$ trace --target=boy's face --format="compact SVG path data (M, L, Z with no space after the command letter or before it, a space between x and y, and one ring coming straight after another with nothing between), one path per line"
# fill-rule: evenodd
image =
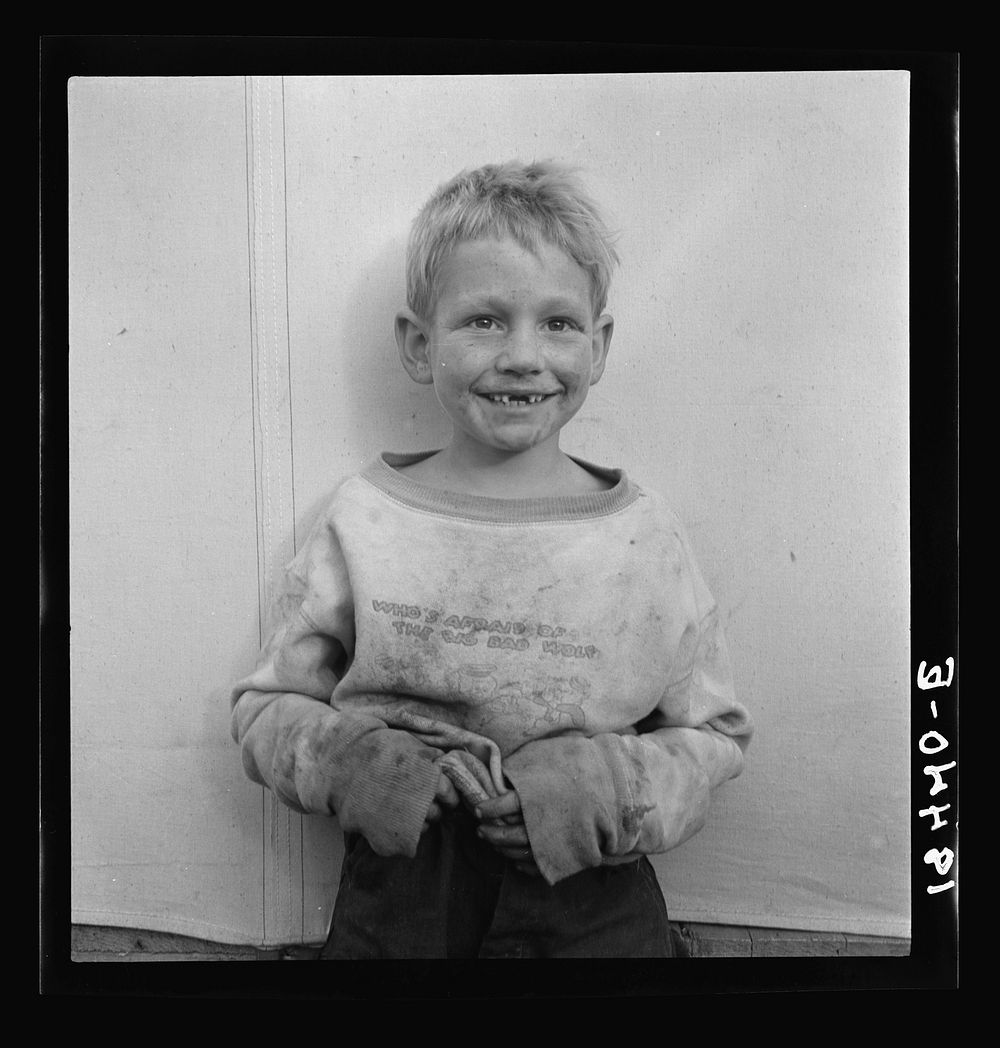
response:
M573 259L545 241L535 254L511 239L485 239L458 244L440 271L437 301L432 316L425 322L408 313L397 318L397 335L405 368L417 382L433 383L439 402L454 424L454 442L515 454L548 444L557 449L559 431L582 406L590 387L602 376L613 325L610 315L594 319L589 276Z

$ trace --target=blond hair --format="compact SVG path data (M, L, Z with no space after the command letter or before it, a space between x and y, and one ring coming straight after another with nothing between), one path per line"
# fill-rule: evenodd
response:
M612 271L618 260L610 233L598 209L584 191L571 168L553 161L526 163L511 161L464 171L439 187L420 211L413 223L406 254L407 306L420 317L428 318L436 305L436 284L440 269L452 250L462 242L487 238L512 238L528 250L536 251L542 240L562 250L589 274L595 317L605 309Z

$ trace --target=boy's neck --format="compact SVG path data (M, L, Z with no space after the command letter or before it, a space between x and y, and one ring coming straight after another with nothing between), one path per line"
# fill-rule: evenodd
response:
M471 447L453 442L436 454L405 467L403 471L411 478L431 486L464 494L497 498L533 498L572 495L608 488L608 484L594 474L580 466L561 451L556 443L540 446L516 453L504 453L488 448Z

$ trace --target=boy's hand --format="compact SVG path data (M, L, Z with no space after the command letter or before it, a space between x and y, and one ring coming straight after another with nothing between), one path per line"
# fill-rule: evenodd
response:
M519 796L514 789L501 796L478 804L474 812L481 823L477 833L515 865L520 872L533 876L541 876L535 862L524 822Z
M442 817L444 809L454 809L460 802L459 795L447 775L441 772L438 784L434 797L431 802L424 823L425 830L431 825L439 821Z

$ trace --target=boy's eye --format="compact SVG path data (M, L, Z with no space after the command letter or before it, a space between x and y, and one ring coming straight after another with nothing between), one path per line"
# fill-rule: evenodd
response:
M491 330L495 325L495 323L491 317L486 316L474 317L470 323L473 328L480 330Z
M570 320L566 318L552 318L547 323L549 330L556 332L566 332L575 329L576 325Z

